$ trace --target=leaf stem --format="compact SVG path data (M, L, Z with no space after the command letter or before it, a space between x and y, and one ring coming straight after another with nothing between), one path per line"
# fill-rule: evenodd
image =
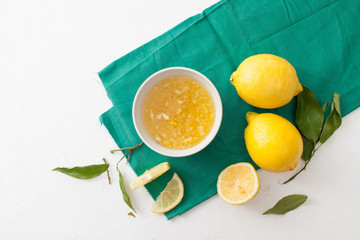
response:
M322 143L314 150L313 151L309 160L308 161L304 161L305 163L303 167L294 175L284 182L281 184L285 184L291 181L299 174L304 170L305 170L311 159L315 153L322 145Z
M139 147L144 143L142 142L132 147L125 147L123 148L110 150L110 154L111 152L112 154L118 151L129 150L134 150Z
M121 160L125 158L127 154L129 154L130 151L126 152L120 159L118 162L117 161L116 168L119 173L119 169L118 166L121 161Z
M106 171L107 171L107 174L109 185L111 184L111 180L108 168ZM106 160L105 158L101 159L106 163L104 164L109 164Z
M308 160L307 163L306 161L302 169L286 181L281 184L285 184L291 181L299 174L301 173L299 172L302 172L306 167L309 162Z
M116 166L117 171L119 172L119 170L118 166L122 159L127 158L127 161L128 163L133 152L134 151L138 148L142 146L143 144L143 142L140 143L132 147L128 147L124 148L111 150L110 152L113 153L116 151L119 151L128 150L128 151L124 153L124 154L117 163ZM125 156L129 155L128 156L128 157Z
M322 146L322 143L320 143L320 145L313 151L312 156L313 156L316 151Z

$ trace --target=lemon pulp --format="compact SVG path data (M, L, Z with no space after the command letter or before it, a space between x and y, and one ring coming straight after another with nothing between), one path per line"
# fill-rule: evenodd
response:
M220 174L218 178L217 187L218 195L226 202L232 204L243 204L249 201L254 197L255 197L259 189L259 179L256 171L252 165L245 162L241 162L236 164L231 165L223 170Z
M152 207L151 211L154 213L163 213L167 212L177 206L181 201L183 197L184 191L183 183L179 177L176 173L174 173L173 178L170 180L165 188L160 194L157 198Z

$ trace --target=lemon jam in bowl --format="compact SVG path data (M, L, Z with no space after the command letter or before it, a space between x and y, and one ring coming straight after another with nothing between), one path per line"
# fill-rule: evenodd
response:
M192 69L181 67L172 67L158 71L145 80L136 94L133 104L132 116L135 128L139 136L149 148L163 155L175 157L181 157L191 155L203 149L213 140L217 133L221 124L222 116L222 106L221 99L218 92L212 82L202 74Z

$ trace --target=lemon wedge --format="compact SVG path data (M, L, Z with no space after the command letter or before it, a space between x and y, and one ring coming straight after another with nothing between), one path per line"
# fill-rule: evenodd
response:
M152 207L151 211L154 213L163 213L167 212L177 206L181 201L183 197L184 191L183 183L179 177L175 172L172 178L168 183L164 190L160 193Z
M145 173L141 175L130 184L130 189L135 189L145 185L163 174L170 169L170 166L168 162L164 162L162 163L157 165L149 170L145 171Z
M225 202L236 205L246 203L256 196L260 185L258 176L256 171L252 165L245 162L242 162L231 165L223 170L220 174L218 178L217 186L217 190L218 194Z

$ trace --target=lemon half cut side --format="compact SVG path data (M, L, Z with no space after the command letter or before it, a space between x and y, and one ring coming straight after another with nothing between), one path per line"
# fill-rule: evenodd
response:
M256 196L260 187L259 180L257 173L253 166L249 163L245 162L241 162L229 166L223 170L220 174L218 178L217 187L218 194L225 202L236 205L242 204L246 203Z

